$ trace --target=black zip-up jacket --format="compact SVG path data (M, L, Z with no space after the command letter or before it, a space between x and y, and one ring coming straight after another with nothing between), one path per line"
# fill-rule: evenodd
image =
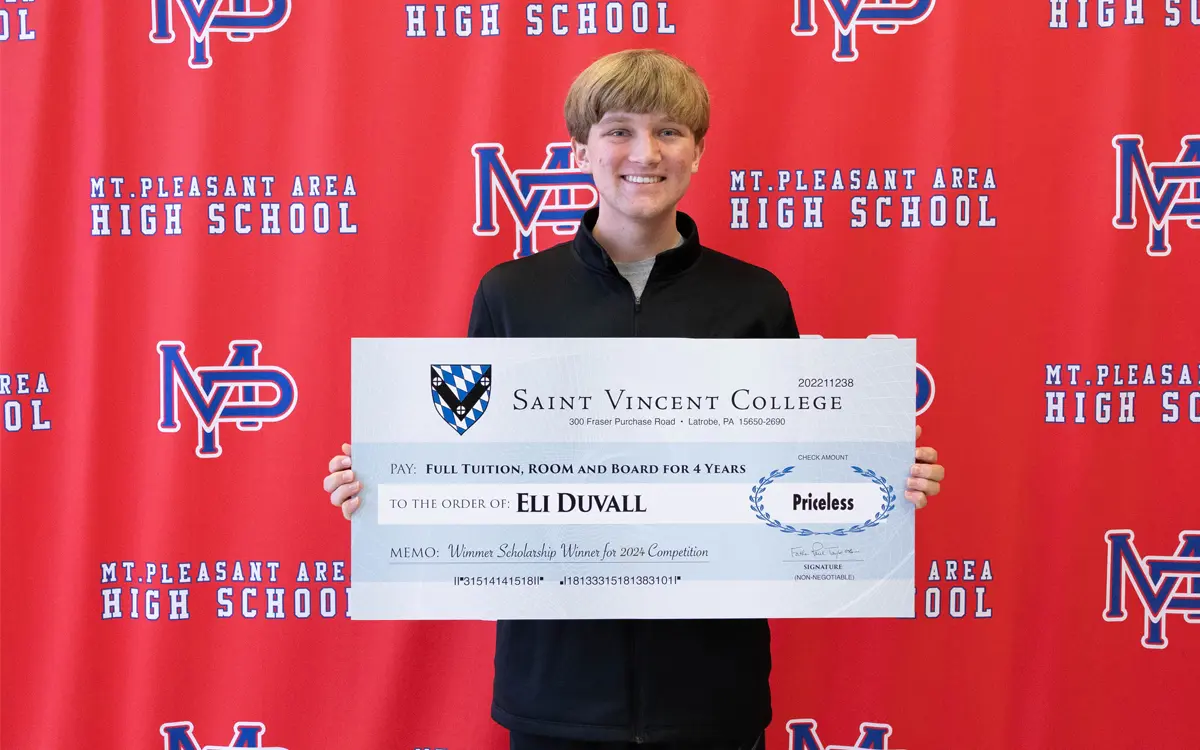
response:
M753 739L770 721L770 635L767 620L579 620L498 622L492 718L511 731L580 740L638 742ZM630 286L591 234L599 211L595 207L586 213L574 239L527 258L500 264L483 277L474 300L468 331L471 337L607 337L796 338L798 331L788 292L771 272L700 245L695 223L681 212L676 217L683 244L658 255L639 304Z

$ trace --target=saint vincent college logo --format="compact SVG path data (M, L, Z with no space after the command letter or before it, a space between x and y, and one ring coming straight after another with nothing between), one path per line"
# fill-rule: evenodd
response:
M504 202L516 224L514 258L524 257L538 252L537 227L551 227L555 234L565 237L573 236L585 211L596 203L597 195L592 177L576 168L570 143L550 143L546 149L546 157L540 168L511 170L505 160L503 145L495 143L479 143L472 147L476 168L476 217L473 231L476 236L494 236L498 234L498 197ZM578 202L576 191L585 190L590 197L585 203Z
M872 3L865 0L822 0L836 25L832 58L838 62L851 62L858 59L856 32L859 26L869 26L878 34L896 34L900 25L913 25L924 21L932 12L936 0L876 0ZM819 31L815 19L815 5L818 0L795 0L795 19L791 32L797 36L813 36Z
M1167 614L1180 614L1187 623L1200 623L1200 530L1182 531L1179 536L1179 546L1172 556L1141 556L1134 544L1134 533L1129 529L1109 530L1105 535L1108 547L1107 574L1107 605L1102 618L1107 622L1122 622L1127 618L1125 578L1132 583L1144 611L1144 631L1141 644L1148 649L1165 649L1168 644L1165 628Z
M1191 229L1200 229L1200 134L1187 135L1181 141L1181 149L1174 162L1146 162L1142 135L1123 135L1115 136L1112 142L1117 153L1116 164L1116 213L1113 219L1113 226L1119 229L1133 229L1138 225L1134 208L1136 193L1140 194L1151 224L1147 252L1150 256L1165 256L1171 252L1168 233L1169 222L1176 221ZM1189 199L1182 198L1186 189L1191 194Z
M224 32L230 42L248 42L253 40L255 33L267 33L282 27L290 15L291 0L265 0L270 5L266 10L248 11L249 0L225 0L227 7L223 12L218 12L223 0L151 0L153 17L150 41L159 44L169 44L175 41L173 3L177 3L190 30L190 55L187 63L194 69L210 68L213 62L208 49L210 32Z
M236 748L259 748L259 750L287 750L284 748L262 746L262 737L265 733L265 725L258 722L239 722L234 725L233 738L225 745L199 745L194 735L194 725L190 722L172 722L161 725L160 732L164 739L164 750L218 750Z
M474 425L487 409L492 384L491 365L431 365L431 386L433 402L437 412L446 423L461 435Z
M180 430L178 395L181 391L197 418L198 434L196 456L203 458L220 457L219 427L221 422L236 422L238 429L244 431L260 431L264 422L276 422L285 419L294 409L297 398L296 384L290 373L280 367L259 365L258 356L263 345L257 340L234 340L229 345L230 353L224 365L192 368L184 353L185 347L181 341L160 341L157 346L160 362L161 405L158 429L162 432L176 432ZM277 398L273 401L258 401L258 390L265 386L275 389Z

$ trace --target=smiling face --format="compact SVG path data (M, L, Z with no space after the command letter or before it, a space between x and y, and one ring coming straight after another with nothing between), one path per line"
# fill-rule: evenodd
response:
M664 115L611 112L591 126L586 144L572 140L577 164L582 171L592 175L598 191L601 214L611 218L618 216L628 221L645 222L660 219L673 211L689 186L691 175L697 171L704 146L703 140L698 142L688 127Z

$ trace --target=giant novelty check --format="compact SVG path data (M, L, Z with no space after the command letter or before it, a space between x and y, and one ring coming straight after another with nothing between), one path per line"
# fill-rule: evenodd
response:
M914 508L902 497L914 454L916 341L912 339L810 340L589 339L354 339L352 343L352 434L354 471L365 486L352 525L352 618L356 619L464 619L913 617L914 604Z

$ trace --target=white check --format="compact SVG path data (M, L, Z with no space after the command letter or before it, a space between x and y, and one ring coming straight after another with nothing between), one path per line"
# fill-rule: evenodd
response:
M352 523L352 618L356 619L469 619L911 617L914 613L914 509L902 496L914 454L916 341L898 339L808 340L587 339L353 339L352 344L352 439L354 470L366 488Z

